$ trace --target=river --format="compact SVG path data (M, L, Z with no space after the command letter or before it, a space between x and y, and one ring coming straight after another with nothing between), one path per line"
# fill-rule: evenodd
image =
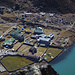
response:
M75 43L70 49L72 50L69 52L70 53L66 55L68 56L65 56L65 59L64 59L57 63L52 65L52 67L53 67L55 71L57 71L59 75L75 75ZM64 57L64 56L61 56L63 57Z

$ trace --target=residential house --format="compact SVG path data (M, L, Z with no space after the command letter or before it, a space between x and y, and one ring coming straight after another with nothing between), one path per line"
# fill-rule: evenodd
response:
M11 47L9 48L13 47L15 40L14 38L11 38L7 40L3 43L4 48L5 47Z
M35 47L31 47L29 50L29 52L32 52L32 54L37 53L37 47L33 46Z
M34 31L34 34L44 34L44 32L41 27L37 27Z

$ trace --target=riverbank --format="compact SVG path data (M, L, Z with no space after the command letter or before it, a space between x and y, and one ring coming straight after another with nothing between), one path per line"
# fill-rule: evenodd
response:
M50 64L53 65L58 63L63 60L68 56L71 51L71 50L75 45L75 43L73 44L64 50L64 52L59 54L54 60L50 61L49 65Z
M59 74L60 75L75 75L75 59L74 61L75 57L75 44L69 48L69 52L67 52L67 56L65 57L66 58L61 61L57 63L52 65L52 66L56 72L57 71Z

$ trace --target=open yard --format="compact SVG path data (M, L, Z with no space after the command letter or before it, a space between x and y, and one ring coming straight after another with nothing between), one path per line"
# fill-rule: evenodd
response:
M1 63L6 67L8 71L13 71L21 68L32 63L33 63L33 62L29 60L24 57L16 56L8 56L4 57L1 61Z
M43 56L44 59L49 62L50 61L58 55L62 50L57 48L49 48L45 54Z
M0 49L2 49L4 41L2 42L0 42Z
M0 35L1 35L7 30L12 26L8 26L4 24L0 24Z
M25 26L23 25L19 25L20 28L21 26L21 28Z
M35 53L35 55L40 56L42 56L46 50L48 48L42 47L38 47L37 49L37 53Z
M9 35L8 35L4 38L13 38Z
M0 75L8 75L10 74L6 71L7 72L0 72Z
M16 31L14 29L10 29L9 34L13 32L14 31Z
M19 29L17 30L21 30L23 29L18 26L15 26Z
M11 27L5 27L2 29L4 32L10 28Z
M15 13L15 15L4 13L6 14L0 15L3 17L16 17L17 15Z
M68 37L74 35L75 35L75 33L68 31L64 32L63 32L59 35L63 37Z
M27 28L24 30L29 31L33 33L35 29L36 28L29 27L31 28Z
M15 50L17 50L21 45L21 43L19 42L15 44L13 48Z
M69 37L69 38L71 42L75 42L75 32L67 31L65 32L63 32L59 35L62 37Z
M25 41L26 40L31 43L37 42L36 41L36 39L27 38L29 39L27 39L26 37Z
M18 52L23 53L21 54L27 55L27 53L28 53L30 48L32 47L27 45L22 45L18 50Z
M52 29L48 29L44 28L43 29L46 35L53 34L56 32Z

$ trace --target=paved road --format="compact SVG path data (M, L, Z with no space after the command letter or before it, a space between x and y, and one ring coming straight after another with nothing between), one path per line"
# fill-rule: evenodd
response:
M21 53L8 51L6 50L0 50L0 56L9 55L18 55L16 54L21 55L23 55Z

